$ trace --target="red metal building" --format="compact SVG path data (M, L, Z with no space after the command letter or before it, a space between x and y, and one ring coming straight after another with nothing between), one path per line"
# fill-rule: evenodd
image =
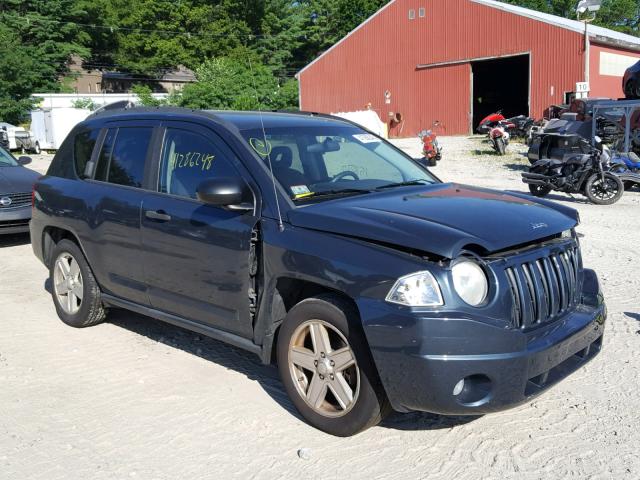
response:
M563 103L576 89L576 83L586 81L585 66L589 60L590 96L617 98L623 96L621 82L624 70L640 58L640 38L589 24L589 57L585 56L585 27L582 23L490 0L391 0L387 5L300 72L300 105L303 110L330 113L365 109L369 104L390 126L391 136L411 136L439 121L445 134L468 134L487 113L501 108L507 116L527 113L539 119L550 105Z

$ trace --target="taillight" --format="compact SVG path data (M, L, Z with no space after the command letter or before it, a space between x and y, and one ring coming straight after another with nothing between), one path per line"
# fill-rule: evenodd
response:
M43 176L39 177L37 181L33 184L32 188L31 197L31 202L32 210L35 206L36 194L36 189L37 183L42 177Z

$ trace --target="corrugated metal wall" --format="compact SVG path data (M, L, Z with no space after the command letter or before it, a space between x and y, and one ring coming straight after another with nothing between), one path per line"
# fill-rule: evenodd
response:
M622 82L624 73L621 66L619 73L613 74L609 71L604 74L601 71L601 53L607 53L624 56L634 59L628 61L631 62L640 60L640 53L602 45L592 44L590 55L590 85L591 89L590 96L595 97L619 98L624 97Z
M471 68L468 63L417 70L417 65L431 64L531 52L531 114L540 118L548 105L562 102L566 91L572 91L583 76L583 39L580 34L465 0L396 0L370 21L300 74L301 88L301 107L305 110L327 112L362 110L369 102L385 122L390 112L401 112L405 123L391 131L398 136L412 136L438 119L444 124L447 134L469 134L471 103ZM508 72L496 72L496 82L509 82ZM391 104L385 104L385 91L391 92ZM409 20L409 9L416 10L416 19ZM425 8L426 16L419 19L419 8Z

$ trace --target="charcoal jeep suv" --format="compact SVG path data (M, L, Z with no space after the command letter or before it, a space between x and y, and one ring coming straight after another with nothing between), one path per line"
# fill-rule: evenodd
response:
M111 308L126 309L174 324L256 353L264 363L276 362L285 388L295 406L309 423L336 436L352 435L379 422L388 411L427 411L442 414L485 414L526 402L592 359L601 349L606 310L595 273L583 267L575 228L580 219L573 209L532 197L443 182L388 142L345 120L311 113L248 113L135 108L94 114L74 129L58 151L47 174L35 186L31 235L35 254L50 270L50 289L59 318L72 327L86 327L105 320Z

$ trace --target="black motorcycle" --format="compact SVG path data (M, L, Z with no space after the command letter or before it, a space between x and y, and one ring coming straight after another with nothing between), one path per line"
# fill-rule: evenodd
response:
M543 197L553 190L570 194L577 193L585 195L592 203L600 205L608 205L616 203L622 196L624 192L623 180L608 170L611 157L608 148L604 147L600 139L596 139L597 147L592 147L586 140L579 138L579 151L565 154L561 159L549 158L536 161L530 168L528 173L522 173L522 180L529 185L530 192L536 197Z
M535 121L533 118L522 115L517 116L506 120L516 126L510 131L510 134L515 137L519 137L526 140L530 136L531 128L535 126Z

